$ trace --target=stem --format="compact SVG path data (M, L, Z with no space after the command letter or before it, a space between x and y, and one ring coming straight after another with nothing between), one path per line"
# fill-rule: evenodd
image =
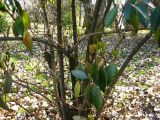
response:
M64 65L63 60L64 58L63 53L59 52L58 51L59 55L59 66L60 78L59 76L60 82L60 94L62 105L61 104L62 108L61 106L62 112L62 119L65 120L66 120L65 107L65 91L64 76ZM62 44L62 26L61 15L62 11L61 13L61 8L62 0L57 0L57 36L58 42L62 47L63 42Z
M92 24L91 24L89 33L91 33L95 32L98 19L100 9L102 1L103 0L97 0L96 2L95 9L93 15L93 19ZM93 41L94 36L91 36L89 39L87 47L86 60L86 62L91 63L93 58L91 58L90 59L90 55L93 57L93 55L91 55L89 50L89 46L94 43L94 39Z
M76 15L75 0L72 0L71 6L72 8L72 23L73 21L72 27L73 33L74 47L76 45L77 41L77 26ZM78 61L78 50L77 45L74 50L74 55L69 57L69 61L70 71L74 69L75 69L76 65L77 67ZM72 91L74 91L74 88L76 81L75 82L75 77L71 74L72 87Z

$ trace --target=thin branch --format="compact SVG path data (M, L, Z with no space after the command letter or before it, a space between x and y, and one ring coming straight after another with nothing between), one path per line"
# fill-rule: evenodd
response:
M60 52L66 55L67 57L69 53L68 54L68 50L67 52L63 47L60 46L62 45L60 45L54 41L51 40L51 38L47 38L45 39L42 37L32 37L32 40L38 42L42 43L51 47L54 47L55 48ZM22 41L23 38L21 37L0 37L0 40L1 42L6 41Z
M110 94L112 89L115 85L121 75L129 63L132 59L133 57L139 50L144 44L147 40L149 40L152 35L152 32L150 31L137 45L131 52L126 59L120 69L116 77L112 82L110 86L107 90L105 95L106 97L104 98L108 98L109 94Z
M31 90L31 91L36 93L37 94L38 94L44 98L50 103L53 103L53 101L52 101L47 97L45 96L47 95L43 95L43 94L38 92L26 85L13 80L13 84L14 83L28 89Z
M101 35L101 34L105 35L117 33L123 33L133 31L133 29L126 29L125 31L121 30L123 31L111 30L113 31L103 32L105 31L91 33L84 35L79 38L77 42L72 48L70 52L71 54L73 52L80 43L87 40L86 38L96 35ZM141 30L147 30L149 29L143 28L138 29Z
M117 76L115 78L112 82L108 89L106 90L105 95L105 99L108 99L111 92L113 88L119 79L119 77L120 77L127 66L132 59L133 57L139 50L144 44L147 40L149 40L152 35L152 32L151 31L147 34L146 35L137 45L131 52L126 59L118 72ZM97 116L99 116L103 109L103 107L98 111L96 112Z
M62 101L61 106L61 110L60 110L62 114L61 115L63 120L66 120L65 105L65 90L64 75L64 61L63 63L64 58L63 53L59 52L59 68L60 76L59 78L60 82L59 80L60 84L60 91L61 103ZM56 20L57 26L57 36L58 42L61 46L63 44L62 41L63 43L62 38L62 21L61 17L63 16L61 16L62 10L61 12L62 8L62 0L58 0L56 1L57 11L56 9L57 13L57 19L56 17L57 22Z

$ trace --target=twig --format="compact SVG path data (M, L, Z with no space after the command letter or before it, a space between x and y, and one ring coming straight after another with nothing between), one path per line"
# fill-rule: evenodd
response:
M31 91L36 93L37 94L38 94L44 98L50 103L53 103L53 101L52 101L47 97L41 93L38 92L26 85L18 82L14 80L13 79L13 83L14 83L28 89L31 90Z

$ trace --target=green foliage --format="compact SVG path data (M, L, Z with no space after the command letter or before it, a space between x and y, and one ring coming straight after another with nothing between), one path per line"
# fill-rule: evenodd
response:
M74 89L74 93L75 97L79 97L80 93L80 81L76 81L76 83Z
M123 13L124 13L124 17L127 21L128 22L134 27L136 33L139 29L139 22L145 27L147 27L149 23L149 13L147 7L148 2L140 1L136 2L135 0L131 0L131 1L126 2Z
M0 107L6 110L9 110L9 108L6 103L3 99L1 95L0 97Z
M118 12L118 7L117 6L113 8L109 11L109 12L105 17L105 27L109 27L115 20Z
M147 8L146 3L142 2L138 2L140 3L137 3L138 11L137 10L137 15L141 24L142 24L146 29L149 23L149 13Z
M7 30L8 26L7 17L6 19L6 14L2 14L1 12L0 17L0 32L5 32Z
M83 71L76 69L74 70L71 71L71 72L74 77L78 80L84 80L88 78L87 74Z
M0 11L5 12L6 10L6 8L4 4L0 1Z
M30 26L30 20L27 12L23 11L22 14L22 16L17 17L17 18L14 24L13 25L13 32L16 37L20 36L24 36L25 33Z
M72 15L70 11L66 10L66 12L65 10L62 18L62 25L65 27L71 27L72 25Z
M130 22L134 28L136 33L137 31L138 33L139 27L139 21L137 15L133 14L132 14L130 18Z
M150 17L151 25L151 29L153 32L157 32L156 31L160 25L160 19L159 21L160 15L160 6L156 7L152 12Z
M104 93L107 85L107 74L104 67L101 67L99 70L99 84L98 84L100 88Z
M95 107L97 110L101 108L103 101L103 99L101 91L98 85L93 85L92 90L91 102Z
M3 90L4 93L9 93L11 89L13 79L12 81L12 77L10 73L6 72L4 77Z
M114 63L110 63L105 69L107 74L107 83L108 87L110 84L116 76L118 72L116 65Z
M93 80L97 85L99 82L99 72L98 68L99 70L97 62L94 62L92 66L92 76Z
M19 19L18 17L13 25L13 32L16 37L20 36L24 36L23 35L25 31L25 29L23 21L21 17L19 17Z

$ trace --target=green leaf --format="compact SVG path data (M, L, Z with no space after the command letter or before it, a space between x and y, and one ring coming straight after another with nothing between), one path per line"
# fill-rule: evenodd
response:
M5 6L1 1L0 3L0 11L5 12L6 10Z
M92 95L91 102L95 107L97 110L101 108L103 101L103 100L100 88L98 87L100 86L94 85L92 88Z
M30 21L28 13L25 11L24 10L22 16L24 27L25 25L25 29L28 29L30 26Z
M75 69L76 70L72 70L71 72L74 77L79 80L84 80L88 78L86 73L83 71Z
M118 11L118 7L117 6L113 8L112 8L105 17L105 27L109 27L114 21L116 18Z
M106 70L105 68L107 75L107 84L109 87L110 84L116 76L118 72L116 65L114 63L110 63L108 67L106 67Z
M120 50L118 49L114 50L113 50L112 54L115 58L116 60L119 56Z
M93 80L97 85L99 82L99 74L98 65L95 61L92 66L92 76Z
M135 3L135 1L133 0L129 0L131 1L127 1L124 7L123 14L124 12L124 17L128 22L130 19L131 15L135 13L135 9L130 5Z
M25 31L25 27L23 23L23 21L21 17L19 17L19 19L18 17L13 25L13 32L16 37L21 36L23 36Z
M16 8L18 8L16 10L19 15L22 16L23 14L23 10L20 4L17 0L14 0Z
M138 18L136 14L133 14L130 19L130 23L131 23L135 30L135 32L138 32L139 28L139 22Z
M86 103L90 104L91 102L92 93L92 89L93 85L89 85L85 87L87 88L84 89L84 98Z
M151 29L153 32L157 32L156 31L160 24L160 19L159 21L160 17L160 6L156 7L152 12L150 18L151 25Z
M154 38L158 41L160 41L160 29L157 29L155 33L154 34Z
M80 81L76 81L76 83L74 89L74 93L75 97L79 97L80 93Z
M0 56L0 68L2 68L3 70L4 66L4 54L1 53Z
M85 71L85 66L81 63L80 62L76 68L77 69L83 71Z
M146 28L148 26L149 22L149 15L147 7L145 4L145 3L142 2L137 4L138 9L137 12L138 10L137 15L139 20L142 25Z
M5 101L4 101L2 97L0 97L0 107L6 110L9 110L8 106L7 106Z
M107 84L107 74L104 68L105 67L101 67L99 70L99 86L102 91L105 92L105 91Z
M11 74L7 73L6 74L4 77L3 91L5 93L9 93L11 89L12 83L13 82Z

